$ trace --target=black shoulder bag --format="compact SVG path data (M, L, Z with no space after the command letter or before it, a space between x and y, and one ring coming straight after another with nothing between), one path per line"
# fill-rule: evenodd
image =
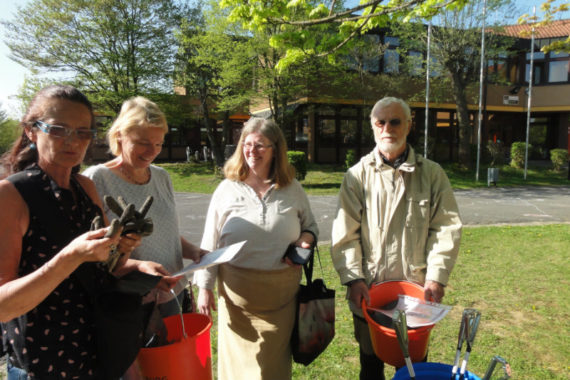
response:
M332 340L335 334L335 291L326 287L322 279L312 280L314 259L314 255L311 255L309 262L303 265L306 281L306 285L300 285L300 289L297 296L297 305L296 318L291 340L291 348L294 362L302 364L308 365L316 359L326 348Z

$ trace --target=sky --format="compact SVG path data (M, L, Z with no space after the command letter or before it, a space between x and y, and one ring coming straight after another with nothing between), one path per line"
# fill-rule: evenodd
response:
M28 70L8 58L10 51L4 43L4 29L0 25L0 107L7 112L10 117L17 119L21 117L19 106L19 102L13 98L23 83L25 76L30 74ZM24 6L29 0L1 0L2 12L1 20L12 20L17 8L17 6ZM520 14L527 13L531 14L533 5L534 6L543 2L539 0L516 0L517 7L520 11ZM559 4L564 0L558 0L554 4ZM539 10L537 6L537 14L539 14ZM566 18L570 17L567 13Z

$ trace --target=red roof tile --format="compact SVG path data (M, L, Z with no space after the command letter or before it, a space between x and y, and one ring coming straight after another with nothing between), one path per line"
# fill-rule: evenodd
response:
M559 20L553 21L546 25L535 27L535 38L570 37L570 19L566 19L564 20ZM522 25L512 25L503 27L503 30L498 33L514 37L525 38L531 39L530 31L533 24L526 24ZM524 31L529 31L529 35L520 35Z

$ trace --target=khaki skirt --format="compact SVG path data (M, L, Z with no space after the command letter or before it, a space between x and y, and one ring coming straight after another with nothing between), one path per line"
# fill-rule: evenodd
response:
M218 304L218 380L291 380L291 361L290 340L295 318L296 304L295 300L301 277L301 268L290 267L282 270L266 271L240 268L227 264L222 264L219 269L218 278L219 299Z

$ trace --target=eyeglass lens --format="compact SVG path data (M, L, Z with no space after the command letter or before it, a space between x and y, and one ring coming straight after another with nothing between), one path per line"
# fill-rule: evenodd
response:
M55 137L63 138L74 135L78 138L82 140L88 140L93 138L96 131L92 129L76 129L68 128L60 126L48 124L41 121L37 121L36 126L45 133Z
M253 144L249 143L245 143L243 147L249 150L250 150L254 149L258 151L263 151L268 148L272 146L272 145Z
M401 121L399 118L395 118L388 121L384 120L378 120L376 121L376 125L379 127L383 127L388 123L394 127L401 125Z

